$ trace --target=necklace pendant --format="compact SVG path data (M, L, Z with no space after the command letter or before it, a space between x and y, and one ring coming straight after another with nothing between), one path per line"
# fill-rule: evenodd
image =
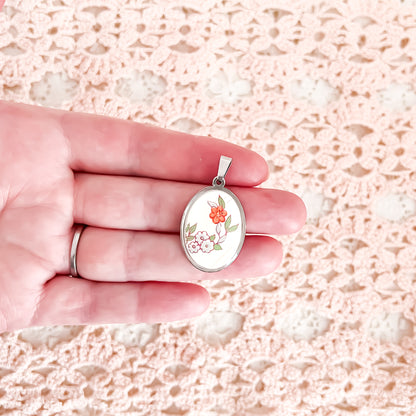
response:
M206 187L193 196L185 209L182 217L180 229L180 237L183 248L188 259L196 268L205 272L215 272L223 269L230 265L237 257L244 243L246 228L245 214L242 206L237 196L225 187L225 176L233 159L221 155L217 176L212 180L212 186Z

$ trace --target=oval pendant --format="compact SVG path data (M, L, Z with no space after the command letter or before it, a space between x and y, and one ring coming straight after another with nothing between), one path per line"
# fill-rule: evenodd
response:
M207 272L215 272L223 269L232 263L237 257L244 243L246 229L245 214L242 206L235 194L225 187L225 175L231 163L231 158L221 156L218 173L213 181L213 185L205 188L200 191L191 199L183 213L180 230L180 237L186 256L193 265L200 270Z

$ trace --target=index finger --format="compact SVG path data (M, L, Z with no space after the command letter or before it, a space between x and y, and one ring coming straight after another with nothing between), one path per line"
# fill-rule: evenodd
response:
M266 161L258 154L245 148L219 139L194 135L131 121L81 113L66 112L59 116L63 131L70 143L72 155L70 165L73 170L87 172L139 176L188 182L210 183L217 173L220 155L230 156L233 160L226 179L227 184L246 186L256 186L268 178L268 167Z

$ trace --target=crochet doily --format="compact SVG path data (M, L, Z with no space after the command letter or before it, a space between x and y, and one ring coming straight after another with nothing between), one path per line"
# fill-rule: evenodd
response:
M184 415L188 416L243 415L414 415L416 411L416 215L416 0L293 1L263 0L41 0L7 0L0 17L0 99L113 116L182 131L221 138L257 151L267 159L272 174L264 186L292 191L304 199L308 212L307 224L295 235L277 237L284 245L284 259L276 273L256 279L199 281L211 293L211 307L199 318L163 324L34 327L0 335L0 415Z

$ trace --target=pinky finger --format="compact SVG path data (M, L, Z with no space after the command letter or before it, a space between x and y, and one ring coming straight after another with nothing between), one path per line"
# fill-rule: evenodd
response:
M32 320L30 326L102 324L123 323L155 323L166 322L190 318L201 314L208 308L210 300L208 292L202 287L198 285L187 283L153 282L155 281L118 283L112 282L98 282L85 279L72 278L67 276L57 276L44 285L44 290Z

